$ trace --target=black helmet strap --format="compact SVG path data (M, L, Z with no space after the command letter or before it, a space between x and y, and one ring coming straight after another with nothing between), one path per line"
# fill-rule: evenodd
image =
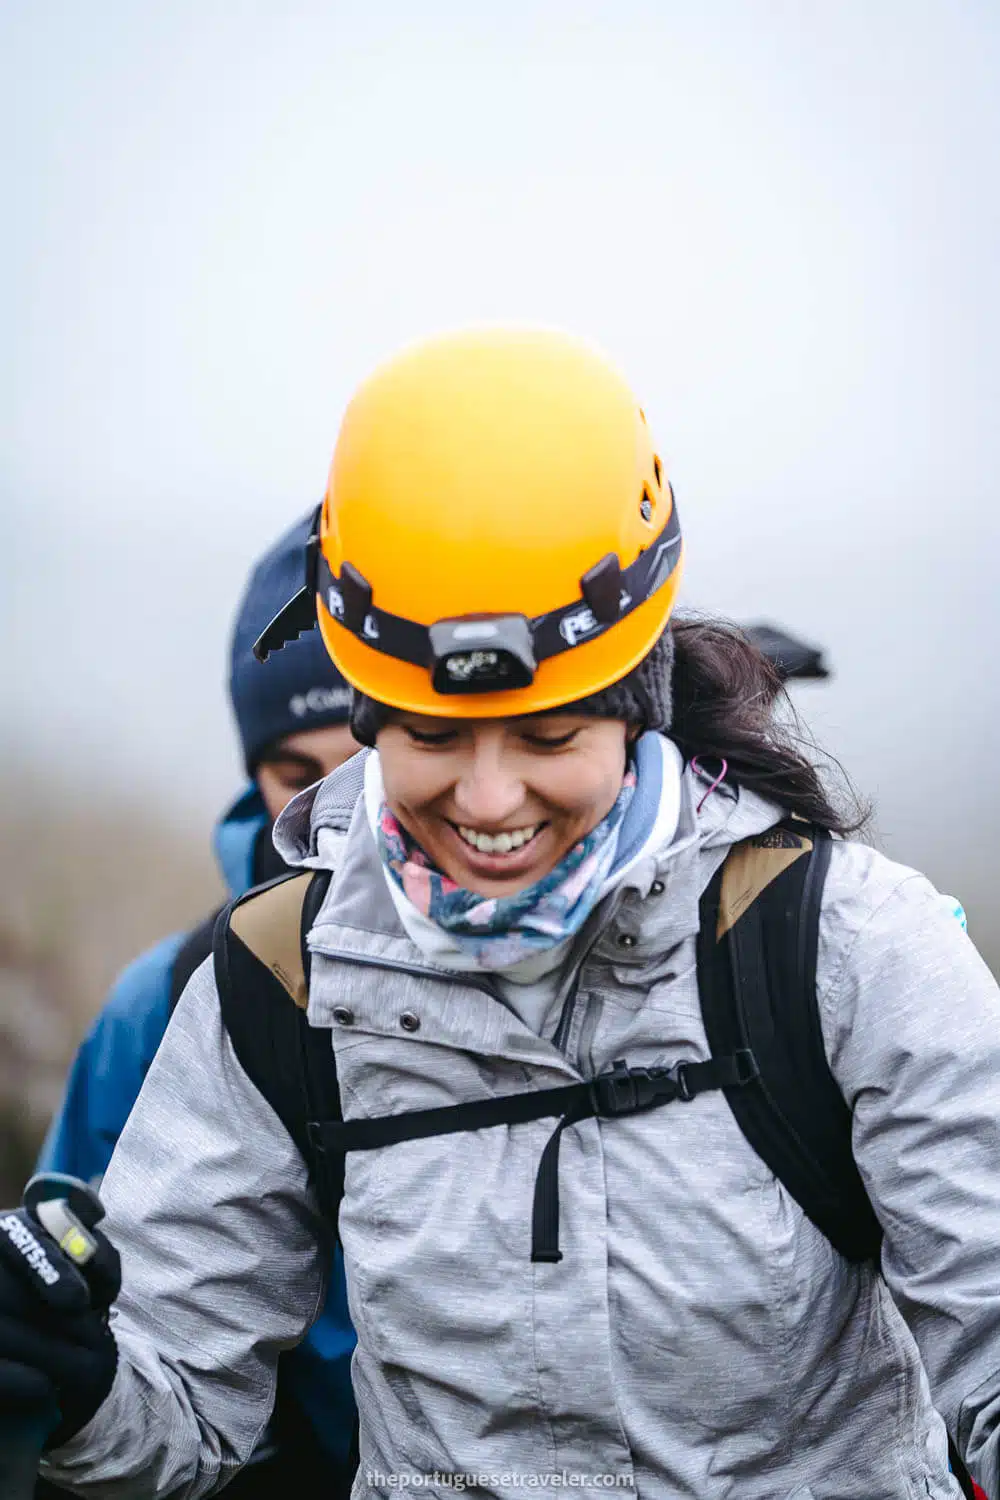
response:
M665 526L652 543L624 570L615 554L608 554L582 576L581 598L530 620L520 615L483 615L440 621L430 627L377 607L370 584L350 562L345 561L338 576L333 574L319 547L319 507L307 545L305 585L266 627L253 648L259 661L316 624L316 599L318 595L335 621L374 650L433 672L437 692L481 692L529 685L538 663L600 636L657 592L674 572L681 553L681 533L675 500Z

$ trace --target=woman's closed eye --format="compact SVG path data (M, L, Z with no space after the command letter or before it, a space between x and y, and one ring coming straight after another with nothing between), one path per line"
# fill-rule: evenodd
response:
M534 748L549 749L557 749L566 747L576 739L580 732L578 728L574 728L565 733L557 735L534 734L522 731L521 739Z
M405 732L413 744L430 747L450 745L458 738L455 730L429 731L418 729L410 725L403 725Z

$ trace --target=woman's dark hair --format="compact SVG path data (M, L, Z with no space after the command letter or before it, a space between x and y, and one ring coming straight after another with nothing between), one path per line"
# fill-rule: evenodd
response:
M719 620L687 614L673 616L672 629L675 645L672 718L669 734L688 760L698 757L702 763L725 759L728 779L765 797L838 835L859 832L867 822L871 811L854 790L839 764L820 751L804 730L789 699L779 671L737 627ZM826 789L818 760L835 771L843 789L837 799Z

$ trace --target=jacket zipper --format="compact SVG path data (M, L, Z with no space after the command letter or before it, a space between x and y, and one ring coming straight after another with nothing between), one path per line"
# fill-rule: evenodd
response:
M613 894L611 904L597 931L593 933L580 955L567 996L564 1001L560 1018L551 1042L580 1073L579 1060L571 1060L565 1050L576 1008L581 977L585 965L617 910L621 900L621 886ZM587 926L592 922L594 927L598 926L596 919L600 903L582 930L584 935L587 931Z

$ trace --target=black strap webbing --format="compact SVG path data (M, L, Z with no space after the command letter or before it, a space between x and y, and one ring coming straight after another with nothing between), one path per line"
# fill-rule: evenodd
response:
M222 912L216 924L213 946L216 982L224 1024L240 1064L287 1129L309 1169L324 1218L335 1231L343 1185L343 1158L331 1161L314 1150L307 1122L340 1118L339 1091L330 1031L309 1026L305 1011L293 1002L292 991L305 993L310 957L304 941L330 881L328 871L284 876L250 892ZM268 898L298 882L302 905L282 904L285 915L296 913L299 944L294 931L279 943L281 963L269 963L266 945L272 936L265 923L257 948L247 945L251 935L246 931L247 909L266 906ZM288 968L297 954L303 970L298 979ZM249 938L244 941L233 929L234 917Z
M752 1050L761 1072L755 1087L727 1092L727 1101L748 1143L840 1253L853 1262L877 1257L882 1233L852 1155L851 1115L827 1061L816 994L816 964L821 896L831 848L829 836L806 825L788 824L735 847L701 899L698 944L698 979L704 1025L712 1052L726 1054L745 1046Z
M305 1011L296 1010L303 1091L304 1118L307 1123L306 1137L309 1149L306 1158L312 1173L321 1209L335 1233L344 1189L344 1161L342 1156L330 1156L322 1140L313 1139L311 1122L322 1120L333 1124L343 1118L331 1030L310 1025ZM331 878L331 871L318 869L309 883L303 902L300 926L300 945L307 992L311 968L311 954L307 944L308 936L323 903Z
M168 1014L172 1015L189 980L195 971L212 952L213 934L219 914L217 909L185 937L171 967L169 986Z
M309 1137L315 1153L341 1161L348 1151L377 1149L411 1140L560 1116L560 1121L545 1147L536 1177L532 1227L532 1261L559 1262L559 1230L558 1163L562 1131L568 1126L593 1117L609 1119L651 1110L677 1100L688 1101L709 1090L741 1087L758 1076L753 1055L745 1049L704 1063L684 1062L667 1069L629 1068L624 1060L616 1061L611 1070L588 1081L437 1108L368 1119L344 1121L314 1120L309 1124Z

